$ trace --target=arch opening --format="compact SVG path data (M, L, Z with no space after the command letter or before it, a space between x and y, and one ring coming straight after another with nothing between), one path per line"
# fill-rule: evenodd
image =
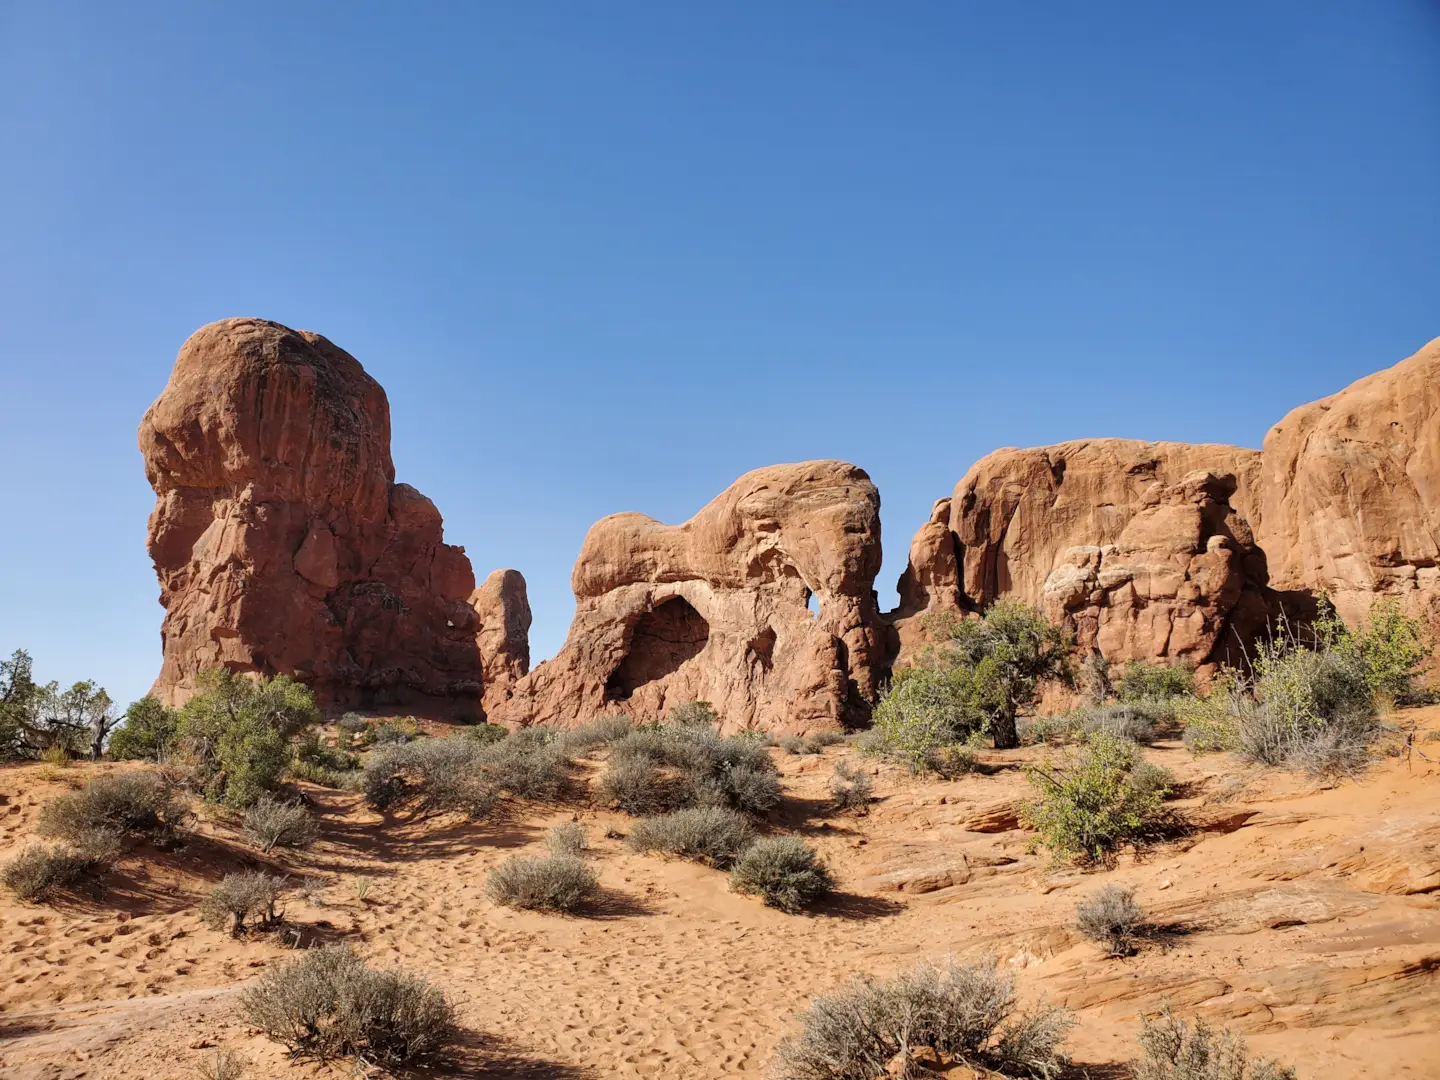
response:
M627 701L639 687L667 676L701 652L708 642L709 624L683 596L668 599L641 615L635 624L625 656L606 681L605 700Z

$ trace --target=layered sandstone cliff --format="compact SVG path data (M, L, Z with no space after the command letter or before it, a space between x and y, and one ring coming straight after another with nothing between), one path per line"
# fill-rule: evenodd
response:
M359 706L434 702L477 715L487 665L476 635L494 634L467 602L476 586L464 549L444 543L441 513L415 488L394 482L388 403L383 390L352 356L319 335L256 319L229 319L202 327L182 347L166 388L141 421L139 440L148 478L157 495L146 541L161 584L163 665L153 691L164 701L178 704L193 691L197 672L220 665L236 671L292 674L309 684L323 704ZM490 624L508 617L499 601L485 612ZM510 668L523 674L523 657Z
M711 701L727 731L747 727L803 732L863 719L876 696L887 658L884 627L876 607L873 584L881 560L878 492L863 470L841 462L819 461L760 469L745 475L687 522L670 527L638 513L617 514L599 521L587 534L572 576L577 612L561 653L532 671L493 716L514 723L574 724L611 712L653 721L675 706L696 700Z

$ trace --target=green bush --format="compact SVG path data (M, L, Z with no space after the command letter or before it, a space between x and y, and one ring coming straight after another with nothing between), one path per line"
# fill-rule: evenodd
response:
M1087 938L1104 946L1109 956L1118 958L1131 955L1135 950L1135 944L1146 929L1145 912L1134 899L1134 889L1113 885L1105 885L1090 897L1076 904L1076 926Z
M1104 734L1094 734L1068 761L1028 767L1026 771L1036 797L1022 808L1022 820L1037 831L1039 842L1056 854L1088 860L1102 859L1123 843L1137 843L1156 834L1171 820L1162 803L1174 784L1167 770L1143 762L1134 743Z
M228 925L231 933L237 936L245 931L247 918L257 925L269 926L279 921L276 906L284 888L285 879L259 871L245 871L227 875L209 891L200 908L201 919L214 930L224 929Z
M1250 1058L1243 1039L1222 1027L1218 1033L1202 1020L1196 1020L1193 1026L1178 1018L1167 1007L1156 1019L1143 1018L1138 1040L1142 1049L1142 1058L1132 1063L1133 1080L1297 1080L1294 1071L1269 1060Z
M794 914L832 891L834 884L832 876L816 851L800 839L792 837L772 837L757 840L742 852L731 872L732 889L740 893L761 896L766 905Z
M864 742L865 750L908 767L913 773L927 771L929 761L941 750L964 742L972 733L987 733L991 721L986 703L987 688L982 681L983 673L970 666L930 665L899 669L873 712L871 737Z
M374 730L374 744L383 746L409 743L417 738L421 734L419 725L412 717L401 720L392 720L381 723Z
M131 704L126 711L123 725L114 731L107 748L108 757L118 760L137 759L162 762L167 759L179 733L180 711L167 708L152 696L146 696Z
M276 790L293 759L289 739L319 718L310 690L282 674L270 680L255 680L221 669L202 673L198 679L200 690L181 710L177 742L197 787L208 800L243 809L253 804L263 793Z
M634 816L654 815L678 809L693 801L693 786L686 784L682 778L664 770L650 759L637 757L611 759L597 783L597 793L603 802Z
M462 729L463 736L484 745L489 745L503 741L509 734L509 730L503 726L486 723L481 723Z
M613 715L598 718L563 733L559 740L566 752L583 755L597 748L611 745L628 735L635 727L627 716Z
M300 958L268 969L256 982L241 992L240 1008L245 1021L296 1053L324 1060L351 1057L371 1067L429 1066L441 1059L457 1036L454 1007L440 990L421 977L397 970L391 971L372 969L344 944L308 950Z
M80 791L58 797L43 808L39 817L39 832L80 844L97 832L146 836L157 841L168 838L188 816L187 810L166 778L154 772L137 770L96 776Z
M574 854L552 854L544 857L515 856L506 860L491 872L486 881L486 890L491 899L504 906L528 910L570 913L593 901L598 893L598 879L588 865Z
M262 852L269 853L276 846L299 848L309 847L317 836L317 826L309 812L303 804L282 802L267 794L262 796L244 813L243 828L246 835Z
M912 1050L929 1049L943 1062L1013 1077L1058 1078L1068 1063L1060 1048L1075 1020L1063 1009L1042 1007L1027 1013L1017 1012L1013 976L991 962L964 967L951 960L943 967L925 962L887 981L856 978L835 991L815 997L801 1017L802 1031L780 1045L773 1074L779 1080L870 1080L893 1075L892 1062L899 1057L908 1075Z
M97 886L100 878L120 854L121 846L119 834L99 830L77 843L69 843L48 847L30 845L0 868L0 882L22 900L29 902L45 902L60 893L73 891L83 884Z
M500 794L492 778L484 771L482 762L489 747L463 736L403 743L380 744L372 753L362 773L362 791L372 808L385 812L403 808L420 817L446 812L459 812L474 818L484 817L494 809Z
M1322 597L1321 614L1317 627L1325 648L1352 656L1362 671L1367 685L1375 696L1386 705L1413 693L1417 681L1424 673L1433 642L1422 619L1404 615L1397 602L1388 598L1377 601L1372 607L1365 621L1353 631L1348 630L1335 614L1327 599Z
M665 719L666 726L673 727L699 726L706 728L715 728L720 720L709 701L698 700L671 708L667 713Z
M1115 688L1117 696L1122 703L1135 703L1149 701L1161 701L1171 698L1192 696L1196 693L1193 670L1182 666L1148 663L1134 658L1128 663Z
M691 807L664 815L641 819L635 823L627 839L628 845L637 852L661 852L720 868L727 868L754 839L754 832L747 818L739 812L721 807Z

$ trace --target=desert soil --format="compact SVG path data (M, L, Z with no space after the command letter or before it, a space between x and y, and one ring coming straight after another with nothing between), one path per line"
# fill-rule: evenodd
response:
M1176 741L1146 751L1186 782L1182 809L1200 829L1098 873L1053 866L1015 822L1014 805L1029 789L1016 763L1044 756L1045 749L982 756L996 771L948 782L920 781L835 746L819 757L776 754L788 797L771 826L813 841L835 869L843 893L815 915L787 916L729 891L723 872L626 851L627 818L600 809L518 806L500 823L383 820L352 794L305 786L323 817L322 840L310 851L261 858L223 817L202 814L186 847L166 854L141 846L120 865L102 899L36 906L0 897L0 1075L10 1080L191 1080L218 1046L243 1054L251 1080L353 1075L351 1068L295 1061L236 1017L236 992L262 970L319 941L348 941L377 962L420 970L454 996L466 1033L451 1075L536 1078L760 1076L808 998L858 973L886 976L923 958L994 956L1016 971L1022 999L1068 1005L1080 1019L1069 1045L1080 1076L1123 1077L1140 1018L1164 1004L1234 1026L1257 1052L1291 1063L1302 1078L1440 1078L1440 766L1417 756L1384 759L1361 778L1331 784L1243 766L1223 755L1194 758ZM515 852L541 850L547 828L572 817L586 825L606 901L583 918L509 912L485 898L486 871ZM237 939L205 927L195 909L206 888L229 870L263 865L329 882L316 903L291 899L282 932ZM1072 928L1075 902L1107 882L1126 883L1166 933L1129 960L1108 959ZM0 768L0 860L12 857L30 840L40 806L110 765ZM867 814L837 814L828 807L827 778L843 756L875 774L877 800ZM1440 732L1440 709L1422 709L1402 718ZM1440 741L1416 742L1430 758L1440 759Z

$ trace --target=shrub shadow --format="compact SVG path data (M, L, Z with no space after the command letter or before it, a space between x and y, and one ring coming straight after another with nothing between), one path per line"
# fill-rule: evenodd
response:
M813 914L855 921L863 921L894 916L908 910L907 905L902 902L875 896L836 892L814 903L810 909Z
M413 1070L396 1073L405 1077L438 1076L469 1077L481 1076L498 1080L598 1080L599 1074L587 1068L531 1056L518 1046L498 1036L465 1030L458 1033L452 1060L442 1065L422 1070Z

